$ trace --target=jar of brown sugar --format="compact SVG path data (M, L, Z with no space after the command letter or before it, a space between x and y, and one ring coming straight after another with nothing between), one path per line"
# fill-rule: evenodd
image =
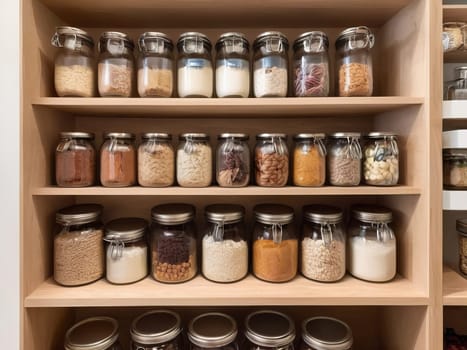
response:
M60 135L60 142L56 148L55 157L55 174L57 185L64 187L80 187L91 186L95 183L96 161L96 153L92 142L95 134L83 132L62 132Z
M287 137L285 134L275 133L263 133L256 136L257 143L255 150L256 178L256 183L259 186L274 187L281 187L287 185L289 170L289 155L286 141Z
M338 132L330 135L327 150L327 156L328 178L330 184L336 186L356 186L360 184L361 178L361 168L362 150L360 144L360 134L351 132Z
M108 187L124 187L134 185L136 182L136 151L134 142L135 136L130 133L119 133L112 132L104 134L105 141L101 148L100 175L100 179L103 186Z
M295 186L320 186L324 185L326 174L326 148L324 144L325 134L299 134L294 137L295 143L295 147L293 157L293 182Z

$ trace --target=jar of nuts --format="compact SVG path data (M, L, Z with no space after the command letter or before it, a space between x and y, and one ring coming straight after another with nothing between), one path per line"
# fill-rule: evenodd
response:
M287 137L285 134L275 133L263 133L256 136L257 143L255 150L256 178L256 183L258 186L279 187L285 186L287 183L289 171L289 155L286 141Z
M380 186L389 186L398 184L399 174L399 153L397 141L397 137L395 134L386 132L370 132L367 137L367 141L364 148L364 163L363 168L364 180L366 184Z
M359 142L360 138L360 133L346 132L340 132L329 135L329 143L327 151L328 180L331 185L338 186L358 186L361 180L361 168L362 150Z

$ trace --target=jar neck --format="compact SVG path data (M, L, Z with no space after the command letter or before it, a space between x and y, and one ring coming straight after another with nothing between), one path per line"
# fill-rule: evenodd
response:
M375 237L376 241L384 242L395 239L394 232L390 227L388 222L380 222L376 221L368 222L361 221L353 219L357 221L359 228L359 232L354 232L354 234L364 237Z

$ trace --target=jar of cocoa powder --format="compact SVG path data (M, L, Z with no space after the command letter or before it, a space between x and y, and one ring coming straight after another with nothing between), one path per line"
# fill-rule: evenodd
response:
M131 186L136 183L136 155L135 138L134 134L128 133L121 133L112 132L104 134L105 141L101 148L100 173L100 179L103 186L108 187L122 187Z
M259 186L274 187L281 187L287 185L289 170L289 155L286 141L287 137L285 134L275 133L263 133L256 136L257 143L255 150L256 178L256 183Z

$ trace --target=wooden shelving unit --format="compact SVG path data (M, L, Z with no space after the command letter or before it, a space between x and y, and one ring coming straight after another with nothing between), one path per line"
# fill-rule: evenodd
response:
M454 270L447 266L445 266L443 270L443 299L444 305L449 306L467 306L467 280L459 274L459 272Z

